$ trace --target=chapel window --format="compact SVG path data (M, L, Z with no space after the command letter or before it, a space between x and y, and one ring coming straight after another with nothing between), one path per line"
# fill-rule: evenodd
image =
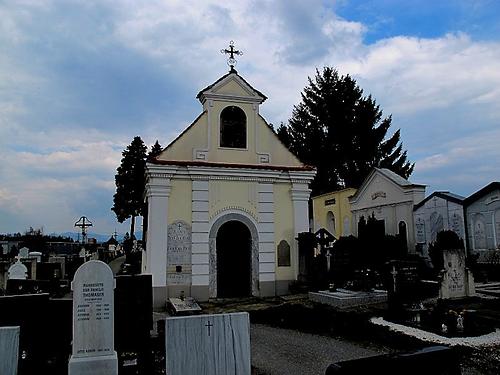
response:
M246 148L246 116L244 112L241 108L234 106L229 106L224 108L220 116L220 147L237 148Z

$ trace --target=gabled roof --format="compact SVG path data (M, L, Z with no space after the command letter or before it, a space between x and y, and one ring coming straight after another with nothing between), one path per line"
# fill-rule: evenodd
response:
M426 185L419 184L415 184L404 178L392 171L386 168L377 168L375 167L365 179L360 187L353 196L349 198L350 203L355 202L365 189L367 185L372 178L375 173L380 173L394 183L404 189L419 188L425 188Z
M464 206L467 206L471 204L476 201L483 196L488 194L493 191L498 190L500 190L500 182L496 181L492 182L476 192L471 195L464 200Z
M450 201L459 204L463 204L465 197L462 196L457 194L451 193L447 191L436 191L424 199L414 206L414 211L421 207L427 202L434 197L439 197L448 201Z
M200 100L200 102L203 102L203 97L205 92L209 91L220 83L226 79L231 76L236 77L240 80L251 90L261 97L262 101L260 102L264 102L267 98L263 93L256 89L247 82L244 78L239 75L235 69L233 69L221 77L213 83L203 89L197 94L196 98Z
M424 185L414 184L408 180L399 175L392 171L386 168L375 168L373 169L378 171L397 184L401 186L408 186L406 187L415 186L426 186Z

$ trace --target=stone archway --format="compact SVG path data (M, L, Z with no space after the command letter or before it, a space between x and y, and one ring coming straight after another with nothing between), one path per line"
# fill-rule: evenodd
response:
M209 232L209 266L210 270L209 281L209 294L210 298L214 298L226 295L231 297L232 291L223 285L221 290L222 295L219 294L218 282L222 282L226 281L225 277L231 277L231 272L225 274L222 278L218 276L218 266L224 266L225 262L231 261L231 251L239 251L248 264L246 269L249 277L248 282L246 295L259 296L259 290L258 269L259 265L258 252L258 234L255 223L247 216L239 213L227 213L215 220ZM221 253L229 257L221 261L218 257ZM236 231L243 237L239 240L234 235ZM237 266L244 268L244 264L242 263ZM233 244L231 241L242 242ZM223 269L222 272L227 272L227 269ZM247 275L242 275L243 279Z

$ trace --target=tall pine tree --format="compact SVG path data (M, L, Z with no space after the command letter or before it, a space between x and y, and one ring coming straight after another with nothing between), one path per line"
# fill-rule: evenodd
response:
M391 116L383 117L382 111L371 96L363 96L363 91L349 75L340 76L336 70L326 66L321 73L318 69L314 81L309 77L309 85L303 89L301 102L295 106L287 125L281 124L277 132L282 142L304 162L317 168L317 174L311 186L314 195L346 187L359 187L373 167L387 168L407 179L412 172L415 165L407 160L407 152L402 149L399 130L386 139L386 135L392 120Z
M135 232L135 218L143 214L144 207L143 198L145 183L145 164L147 147L139 136L135 136L131 143L122 153L121 163L117 170L115 177L116 191L113 198L114 205L111 209L115 212L118 221L122 223L129 218L131 218L131 227L130 232L133 236Z

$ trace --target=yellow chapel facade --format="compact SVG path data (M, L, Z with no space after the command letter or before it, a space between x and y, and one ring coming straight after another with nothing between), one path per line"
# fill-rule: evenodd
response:
M308 203L310 192L309 185L315 174L314 168L303 164L281 143L273 130L259 113L259 107L267 98L242 78L235 70L232 70L196 95L203 107L202 113L154 160L148 163L146 193L147 211L145 226L146 249L143 253L142 272L153 275L153 289L155 305L160 307L169 297L192 296L201 301L223 297L268 296L286 294L290 283L298 277L298 259L297 234L309 230Z

